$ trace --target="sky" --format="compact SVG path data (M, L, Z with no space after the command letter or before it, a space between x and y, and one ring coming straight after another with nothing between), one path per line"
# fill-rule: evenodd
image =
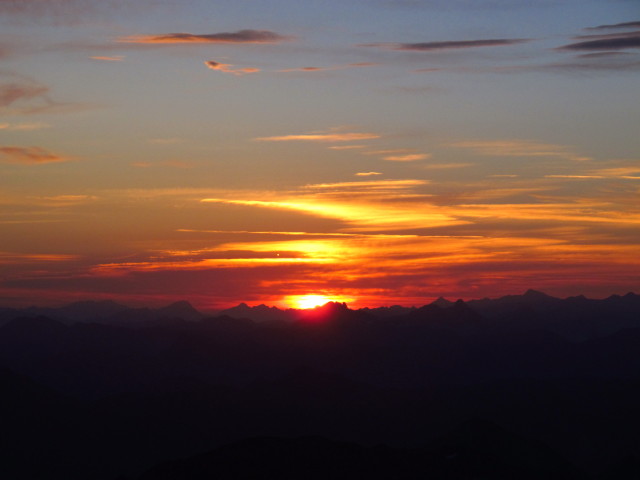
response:
M305 298L344 301L351 306L423 305L439 297L471 299L521 293L531 288L562 297L583 294L593 299L640 290L640 4L635 0L304 0L0 0L0 306L59 305L80 300L114 299L130 305L161 305L185 299L202 309L225 308L242 302L295 307Z

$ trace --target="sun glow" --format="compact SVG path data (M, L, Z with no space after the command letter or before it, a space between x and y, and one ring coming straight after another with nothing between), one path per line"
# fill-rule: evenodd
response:
M339 301L341 302L345 300L327 296L323 295L313 294L307 295L297 295L287 296L284 302L292 308L301 309L311 309L320 306L324 305L329 302L334 301Z

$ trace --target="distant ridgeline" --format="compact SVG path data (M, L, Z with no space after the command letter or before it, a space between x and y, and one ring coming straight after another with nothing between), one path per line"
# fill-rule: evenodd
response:
M67 325L79 323L96 323L107 325L139 328L144 326L177 324L180 320L190 322L228 321L223 318L228 317L242 321L250 320L255 323L276 323L285 324L308 323L328 323L351 320L438 329L444 329L463 334L480 333L495 329L520 330L542 330L556 333L570 340L585 340L611 334L626 328L636 328L640 326L640 296L630 292L623 296L614 295L602 300L589 299L583 296L560 299L529 289L525 294L504 296L500 298L452 302L441 297L432 303L419 308L397 306L352 310L344 303L330 302L323 306L310 309L281 309L264 305L251 307L244 303L208 316L198 311L188 301L179 301L162 308L131 308L110 300L102 301L84 301L57 308L33 307L18 309L0 307L0 327L18 318L46 317Z
M160 309L130 308L111 301L75 303L61 308L0 309L0 410L2 423L0 477L14 480L39 478L72 480L248 478L498 478L503 479L640 478L640 296L631 293L599 300L576 297L560 299L530 290L526 294L464 302L441 299L419 308L391 307L351 310L343 303L331 303L307 311L241 304L212 316L203 315L184 301Z

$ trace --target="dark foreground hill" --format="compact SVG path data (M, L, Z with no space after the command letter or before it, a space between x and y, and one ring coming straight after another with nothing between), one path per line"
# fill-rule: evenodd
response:
M544 445L515 436L490 423L481 421L469 421L423 448L394 448L383 445L367 447L352 443L331 441L321 437L276 438L270 437L253 438L220 447L210 452L185 459L164 463L141 475L140 480L188 480L269 478L288 479L339 479L350 480L354 478L383 479L406 479L443 478L454 480L473 478L513 479L530 480L543 478L569 480L585 479L584 475Z
M53 318L3 310L4 323L0 328L0 456L0 476L13 479L111 480L161 474L202 462L202 468L221 469L222 455L254 457L261 441L281 452L310 448L330 460L329 451L343 451L345 461L364 469L374 465L361 459L376 457L378 473L402 464L407 472L438 471L431 478L473 478L481 473L490 478L634 478L640 454L640 305L635 294L595 301L579 297L561 300L532 291L524 295L478 303L441 301L421 308L352 311L343 304L329 304L316 310L288 312L291 317L258 322L224 316L198 318L184 302L163 310L121 310L112 304L100 304L106 317ZM87 313L86 304L66 310ZM341 467L327 460L326 469Z

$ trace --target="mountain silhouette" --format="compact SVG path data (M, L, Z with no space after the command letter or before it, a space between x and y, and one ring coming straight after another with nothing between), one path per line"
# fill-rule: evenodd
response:
M286 449L316 448L326 460L345 447L345 465L371 475L396 469L385 478L474 478L580 478L580 470L597 479L633 471L640 419L640 296L631 293L599 300L580 297L557 299L531 290L522 295L475 301L438 302L416 308L394 307L353 309L337 301L309 310L283 310L272 307L240 307L238 319L228 315L195 316L199 313L185 301L161 309L125 307L108 302L85 302L50 310L51 316L36 315L38 309L0 309L0 366L2 449L6 462L0 462L0 476L14 480L38 478L73 480L109 480L159 474L168 461L185 459L184 467L201 452L211 452L215 469L224 464L223 450L235 456L257 454L250 439L267 438ZM246 318L253 312L272 314L271 320Z
M213 478L226 479L273 478L286 479L297 479L301 478L320 479L333 478L346 480L356 478L389 479L447 478L452 480L476 478L509 479L585 479L584 475L544 445L512 435L492 423L484 421L469 421L424 449L393 448L382 445L367 447L352 443L332 441L323 437L311 436L292 438L258 437L223 446L205 454L162 464L143 474L138 480L175 480L179 479L202 480Z

